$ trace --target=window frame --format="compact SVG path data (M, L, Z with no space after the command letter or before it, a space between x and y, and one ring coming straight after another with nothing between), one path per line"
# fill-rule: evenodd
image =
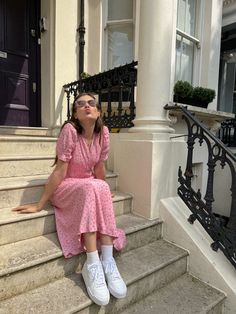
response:
M195 12L195 32L194 36L193 36L188 33L181 30L176 26L176 34L175 41L177 41L177 36L181 36L181 44L184 38L185 39L189 41L193 44L193 53L192 70L191 81L190 83L194 85L198 85L199 80L199 76L200 70L198 65L200 61L201 41L202 26L201 24L203 12L203 7L202 0L194 0L196 1ZM176 50L175 48L175 74L176 72ZM175 82L181 79L182 78L176 78L176 73L174 78ZM178 15L178 3L177 5L177 17ZM176 18L176 22L177 24L177 20Z
M135 55L135 37L136 26L135 28L136 22L136 0L132 0L133 4L133 17L132 19L114 20L108 20L108 0L102 0L102 31L103 29L102 38L102 60L101 64L102 68L103 71L108 70L109 70L108 65L108 32L109 26L114 26L127 24L131 24L133 27L133 49L132 54L133 52L133 59Z

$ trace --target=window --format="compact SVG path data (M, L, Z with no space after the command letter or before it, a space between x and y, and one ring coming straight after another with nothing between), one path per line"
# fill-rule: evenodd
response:
M195 37L196 35L196 15L197 9L196 5L198 1L194 0L178 0L177 26L176 33L176 56L175 77L175 81L180 80L184 80L192 83L193 79L193 73L194 59L196 51L200 44L199 40Z
M131 62L133 59L133 43L134 33L133 10L133 0L108 0L104 2L105 28L105 40L104 63L104 69L111 69L117 66L125 64Z

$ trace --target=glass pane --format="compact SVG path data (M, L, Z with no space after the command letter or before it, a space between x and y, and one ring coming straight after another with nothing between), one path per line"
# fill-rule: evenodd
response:
M177 36L176 45L176 63L175 76L175 80L183 80L192 83L193 65L194 48L193 43L188 40L187 40L180 36Z
M108 0L108 21L115 20L129 19L133 19L133 0Z
M193 36L195 35L195 4L196 0L188 0L186 4L186 15L185 28L185 32Z
M184 0L178 0L178 5L177 22L177 28L183 31L184 31L185 27L185 13L186 1Z
M178 0L178 7L177 24L177 28L193 36L195 36L195 24L196 4L196 0Z
M123 64L131 62L133 59L133 25L131 24L127 24L123 25L110 25L108 28L108 68L112 68Z

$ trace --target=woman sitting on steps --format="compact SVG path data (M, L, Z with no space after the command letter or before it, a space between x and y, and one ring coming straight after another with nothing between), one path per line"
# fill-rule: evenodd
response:
M113 245L119 251L125 246L125 235L123 231L117 228L113 209L111 193L108 185L105 181L105 172L104 161L108 158L109 142L109 133L107 127L103 126L100 116L100 109L94 96L89 93L77 95L73 103L71 119L63 125L57 142L57 149L56 166L45 185L45 189L38 203L19 206L12 210L22 213L29 213L41 211L49 199L55 210L57 232L64 256L67 258L85 251L88 256L82 270L82 275L90 297L97 305L108 305L110 297L109 291L115 298L124 298L127 293L127 288L117 268L113 255ZM101 243L101 260L99 257L97 249Z

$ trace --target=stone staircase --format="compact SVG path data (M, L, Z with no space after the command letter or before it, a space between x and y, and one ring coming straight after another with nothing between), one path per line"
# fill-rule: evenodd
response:
M188 252L162 239L162 222L158 219L151 221L132 215L132 196L116 191L113 201L118 226L126 231L128 244L121 253L115 253L118 266L128 287L128 297L119 301L113 298L107 307L100 307L94 304L88 297L80 272L85 259L85 253L66 260L62 254L56 233L53 208L48 204L44 210L35 214L17 214L9 210L19 204L34 202L38 200L54 159L56 138L34 134L28 135L24 133L16 135L0 134L0 314L25 314L38 313L42 314L87 313L158 313L162 314L169 313L203 313L216 314L223 313L225 295L217 290L201 282L187 273ZM107 180L112 190L116 190L117 175L107 171Z

